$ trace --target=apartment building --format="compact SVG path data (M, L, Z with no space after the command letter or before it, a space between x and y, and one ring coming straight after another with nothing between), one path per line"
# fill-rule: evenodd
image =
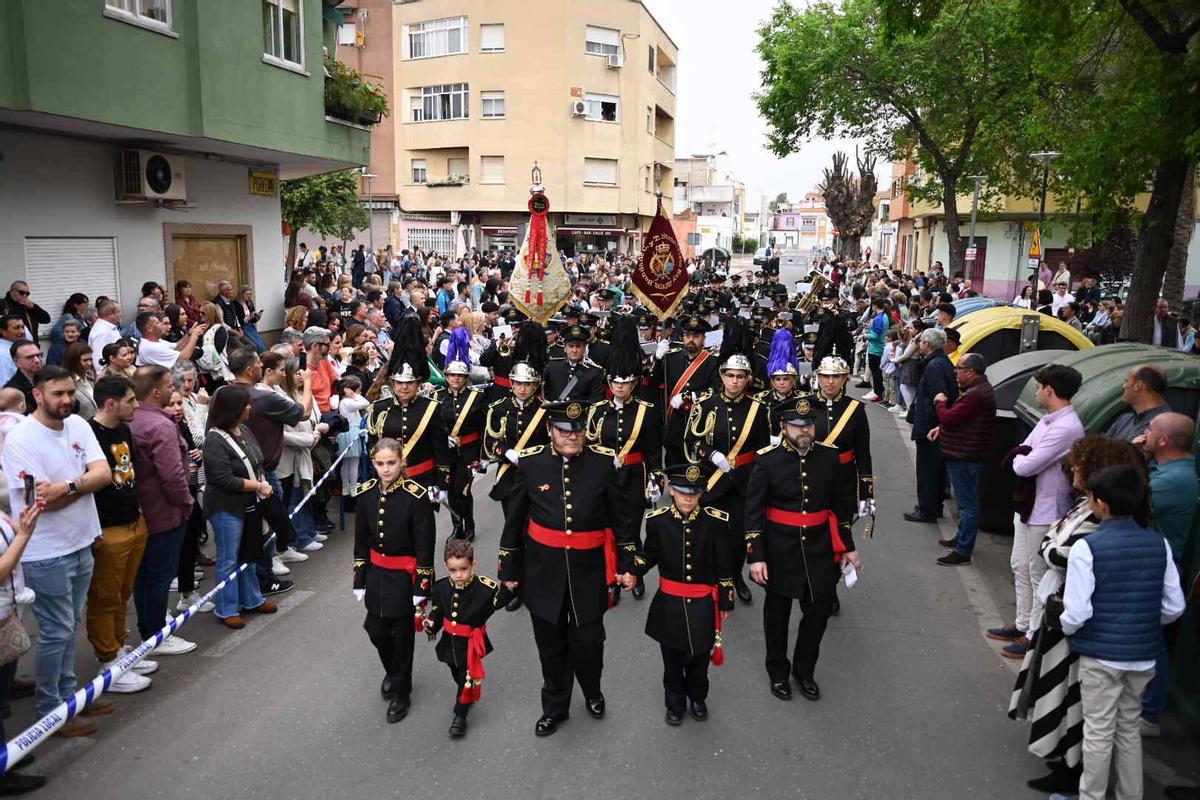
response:
M363 0L340 7L357 30L340 38L338 57L362 72L382 78L391 99L392 117L374 130L369 186L361 187L374 209L376 245L388 240L397 249L418 246L456 253L471 245L486 249L516 246L527 212L532 167L539 165L561 249L567 252L635 252L656 210L656 190L663 189L668 214L673 180L677 46L639 0L408 0Z
M820 191L814 189L796 201L779 205L773 215L769 236L778 250L798 250L804 252L821 252L833 247L835 233L833 224L826 212L824 199Z

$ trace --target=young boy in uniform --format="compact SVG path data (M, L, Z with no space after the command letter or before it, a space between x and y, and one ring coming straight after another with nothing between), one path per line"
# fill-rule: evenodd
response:
M720 634L722 623L734 606L734 591L727 545L729 514L713 507L698 507L712 468L707 465L689 464L668 468L668 482L673 505L647 514L644 553L635 557L632 574L621 576L625 589L632 589L638 578L657 565L659 572L659 587L651 603L644 632L661 644L667 725L680 726L689 699L691 716L698 721L707 720L708 664L710 659L719 666L724 661Z
M432 636L442 629L443 635L436 645L437 658L449 667L457 692L449 734L453 738L463 738L467 729L467 714L471 705L480 699L484 677L483 658L493 649L486 631L486 622L496 610L505 606L512 597L512 592L489 577L475 575L474 544L468 540L451 538L446 543L443 556L448 576L434 583L430 612L424 622L425 630Z

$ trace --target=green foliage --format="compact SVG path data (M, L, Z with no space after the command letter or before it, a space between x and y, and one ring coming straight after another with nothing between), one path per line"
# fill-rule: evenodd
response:
M326 55L324 63L325 71L325 111L331 116L357 123L374 124L390 113L386 93L381 85L369 83L364 76L331 56Z
M366 228L370 217L358 197L358 170L350 169L281 183L280 198L283 219L289 223L294 233L305 226L324 236L334 237L345 240L351 238L354 230Z
M759 244L757 238L747 238L743 239L738 233L733 236L731 249L733 253L754 253L758 248Z

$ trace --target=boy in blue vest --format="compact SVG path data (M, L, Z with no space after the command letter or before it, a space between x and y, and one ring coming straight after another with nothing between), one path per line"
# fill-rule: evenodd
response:
M1140 729L1141 697L1154 672L1162 626L1180 617L1186 607L1171 549L1162 534L1143 528L1148 506L1148 487L1139 472L1128 466L1114 466L1100 470L1088 479L1088 498L1094 515L1102 521L1095 533L1071 546L1060 621L1072 650L1078 654L1084 729L1083 768L1078 796L1083 800L1105 800L1111 763L1116 762L1116 800L1139 800L1142 796L1142 763ZM1068 795L1053 794L1050 800L1065 800Z

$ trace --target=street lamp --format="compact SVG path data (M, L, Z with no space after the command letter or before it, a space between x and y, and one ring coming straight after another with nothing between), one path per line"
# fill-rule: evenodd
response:
M1033 153L1029 156L1042 165L1043 172L1037 230L1038 239L1040 242L1040 228L1045 218L1045 211L1047 194L1049 169L1053 161L1062 154L1057 151L1042 151ZM1037 290L1038 268L1032 265L1030 282L1036 297Z
M974 186L971 215L968 247L974 247L975 243L975 238L977 211L980 194L980 185L987 177L983 175L966 176L974 182Z
M368 172L367 167L363 167L361 173L367 184L367 192L368 218L369 246L372 253L375 252L373 237L373 215L372 192L371 181L379 176Z

